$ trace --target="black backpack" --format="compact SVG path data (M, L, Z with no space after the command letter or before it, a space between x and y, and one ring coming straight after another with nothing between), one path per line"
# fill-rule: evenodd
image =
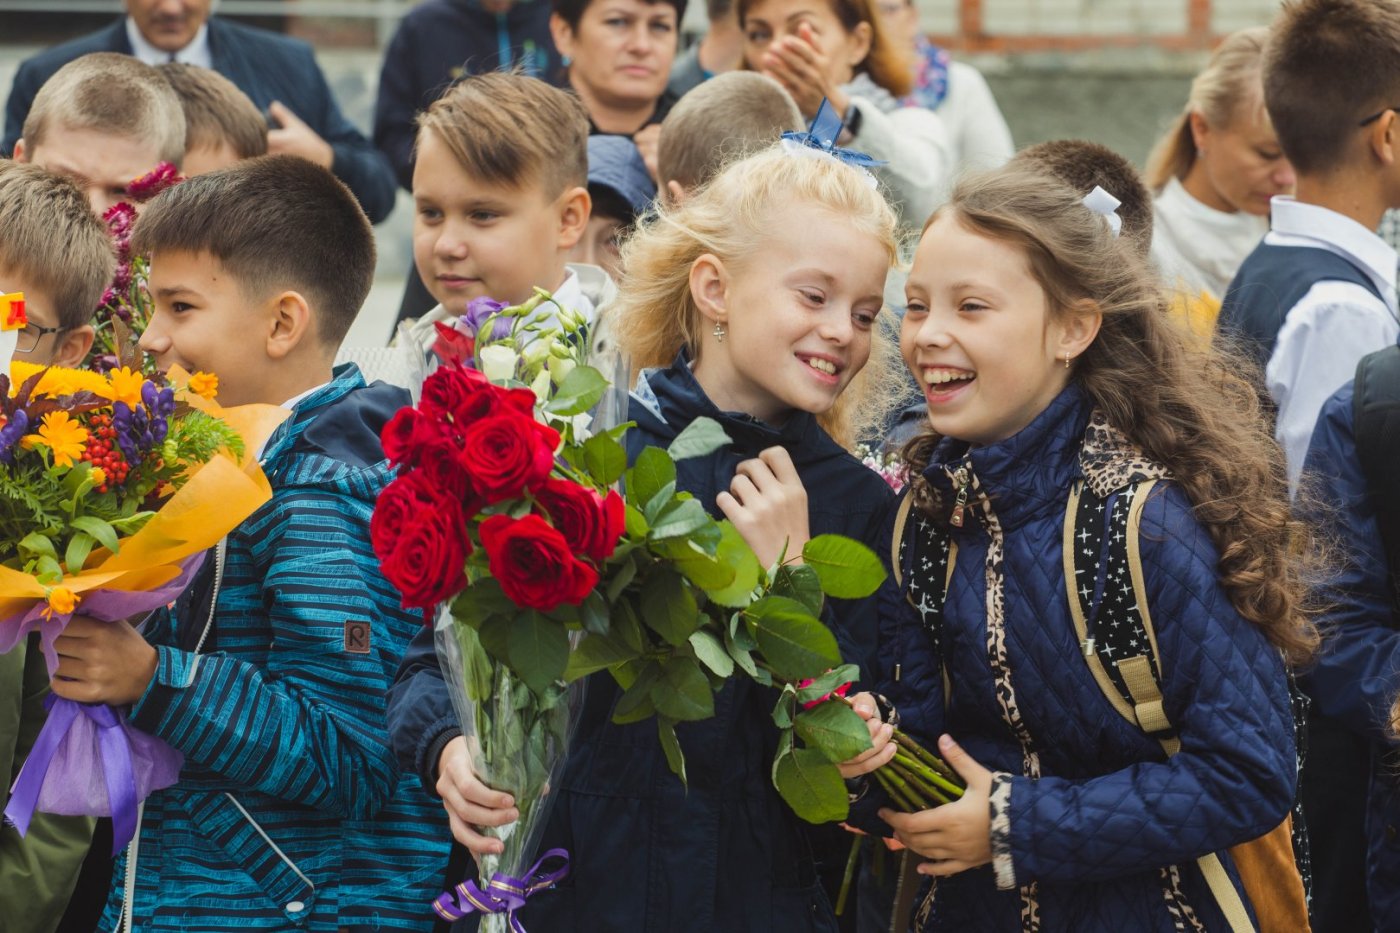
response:
M1367 355L1358 364L1355 376L1353 405L1355 442L1358 459L1365 477L1369 496L1376 509L1376 516L1388 563L1392 607L1400 612L1400 481L1400 408L1400 346L1391 346Z

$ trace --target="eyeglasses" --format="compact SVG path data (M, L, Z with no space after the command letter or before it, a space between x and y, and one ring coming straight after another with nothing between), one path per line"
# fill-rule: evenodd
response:
M1359 122L1358 126L1365 127L1375 122L1381 118L1387 113L1392 111L1396 111L1400 112L1400 105L1393 105L1382 110L1366 118Z
M61 333L66 329L62 327L45 327L31 323L18 332L16 348L17 352L28 353L34 350L45 335Z

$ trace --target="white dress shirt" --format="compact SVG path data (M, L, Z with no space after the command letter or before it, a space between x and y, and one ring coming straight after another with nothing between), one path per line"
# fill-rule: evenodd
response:
M1290 490L1295 491L1315 424L1325 400L1354 377L1356 366L1364 355L1395 343L1400 335L1400 310L1397 306L1397 252L1370 230L1354 220L1326 208L1280 196L1272 199L1272 229L1264 241L1275 246L1321 248L1347 259L1366 272L1383 298L1379 299L1359 284L1337 281L1319 281L1289 310L1266 368L1266 386L1278 408L1276 435L1286 454Z
M189 44L173 54L154 46L143 36L131 17L125 19L126 32L135 57L147 64L153 66L173 61L206 68L212 68L212 54L209 47L207 22L201 26Z

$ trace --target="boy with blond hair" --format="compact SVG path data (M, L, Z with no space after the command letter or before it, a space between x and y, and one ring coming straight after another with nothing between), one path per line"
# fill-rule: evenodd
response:
M113 53L92 53L68 63L39 89L13 153L15 161L32 163L72 179L86 193L95 215L126 199L126 186L166 161L180 168L184 154L185 122L179 99L167 81L153 68L129 56Z
M804 124L798 107L786 91L775 80L755 72L735 71L714 76L688 93L670 111L662 124L658 153L658 174L663 192L674 203L679 203L685 196L717 174L726 163L775 142L783 132L803 130Z
M586 231L592 207L587 189L589 118L576 96L523 74L500 72L467 77L444 94L420 116L413 184L415 211L413 249L416 268L429 293L440 303L409 330L412 341L427 350L437 338L432 324L465 315L469 302L482 297L514 305L530 297L535 286L552 292L558 302L592 321L613 285L597 267L567 264L567 256Z
M365 383L355 365L333 367L333 358L369 290L376 258L371 226L351 192L328 171L299 157L267 155L183 182L150 201L134 228L133 249L150 257L154 312L140 342L160 366L215 373L222 404L278 404L291 412L259 452L273 497L220 543L174 606L151 617L142 629L75 616L57 644L60 660L53 692L73 699L128 707L132 725L171 744L185 756L180 782L146 799L136 835L114 872L115 884L100 928L177 933L315 930L427 931L446 853L444 820L415 777L398 775L386 733L384 693L421 616L400 608L400 595L382 576L370 542L369 522L376 497L392 477L378 435L408 398L401 388Z
M233 82L212 69L176 62L156 66L159 73L168 81L180 100L186 124L183 175L190 177L229 166L237 161L268 154L268 124L256 106Z

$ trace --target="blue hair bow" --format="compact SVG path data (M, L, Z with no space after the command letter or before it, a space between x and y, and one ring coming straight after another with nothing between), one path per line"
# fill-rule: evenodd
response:
M839 148L835 144L844 127L844 122L831 106L828 100L824 99L806 132L785 132L780 135L784 143L825 154L854 167L867 170L884 165L884 161L875 159L865 153L854 150Z

